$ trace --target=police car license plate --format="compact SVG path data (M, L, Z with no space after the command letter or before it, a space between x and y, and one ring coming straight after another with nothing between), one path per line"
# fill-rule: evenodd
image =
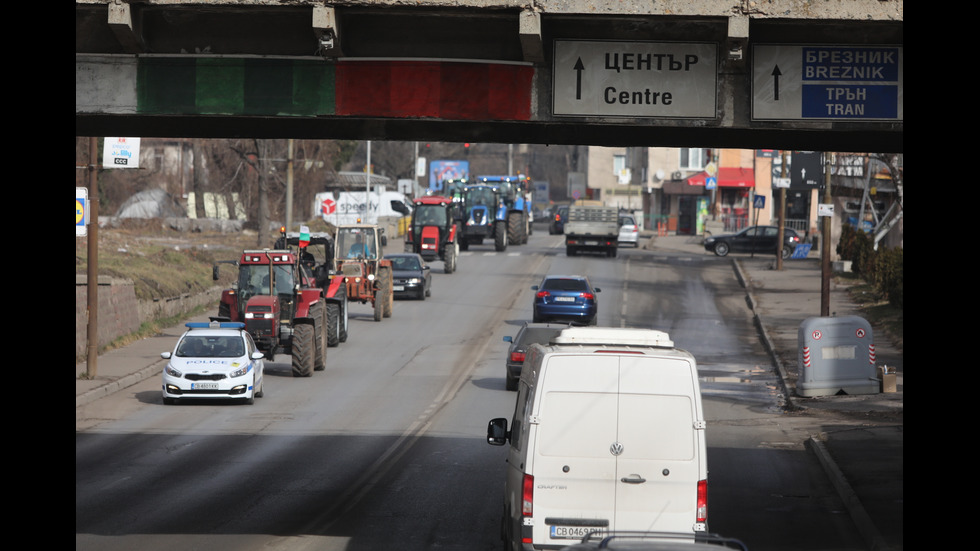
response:
M598 534L600 535L604 533L604 529L599 527L591 526L553 526L550 527L551 539L581 539L589 534Z
M191 388L194 390L213 390L218 388L218 384L211 382L207 382L203 383L192 383Z

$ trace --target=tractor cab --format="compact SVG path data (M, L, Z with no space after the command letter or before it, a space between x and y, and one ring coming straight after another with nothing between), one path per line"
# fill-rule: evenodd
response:
M338 264L346 260L375 260L379 258L380 243L378 227L372 226L344 226L338 228L335 254Z
M439 259L445 262L446 273L452 273L455 268L457 253L456 221L454 215L455 204L450 198L439 196L426 196L415 200L411 227L405 238L405 248L407 252L413 252L418 254L428 261Z
M374 307L376 321L381 321L382 317L391 317L392 281L391 261L383 259L383 248L387 243L383 230L375 225L355 224L336 226L334 242L334 257L335 271L331 278L345 282L348 300L364 303L371 302Z

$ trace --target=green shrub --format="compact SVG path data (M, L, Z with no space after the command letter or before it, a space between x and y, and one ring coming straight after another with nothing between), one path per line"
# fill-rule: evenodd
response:
M841 237L836 250L841 259L852 261L852 270L874 288L876 294L882 299L888 300L894 306L902 308L904 287L903 250L884 247L874 250L873 237L865 232L855 230L851 225L843 225Z

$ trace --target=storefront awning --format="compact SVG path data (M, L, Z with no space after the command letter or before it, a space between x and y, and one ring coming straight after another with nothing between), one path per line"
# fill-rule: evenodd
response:
M754 170L750 168L730 167L722 167L718 169L717 182L718 187L746 187L750 188L754 187L755 182L754 177ZM687 184L694 186L705 186L705 181L708 176L706 172L701 172L687 178Z
M701 195L706 193L703 183L701 186L689 185L683 180L673 180L671 181L665 181L662 188L664 193L667 195Z

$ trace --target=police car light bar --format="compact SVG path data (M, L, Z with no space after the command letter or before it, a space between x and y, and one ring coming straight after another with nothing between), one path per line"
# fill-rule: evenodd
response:
M245 328L245 324L241 322L189 322L184 325L190 329L200 328L209 329L237 329L241 330Z

